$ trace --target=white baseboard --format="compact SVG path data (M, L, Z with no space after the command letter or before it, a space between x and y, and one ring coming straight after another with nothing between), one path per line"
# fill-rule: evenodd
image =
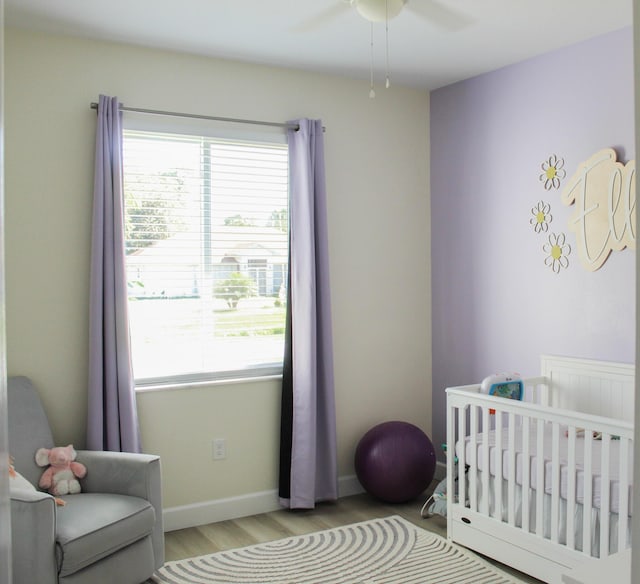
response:
M338 481L339 497L344 497L364 493L364 489L360 483L355 475L347 475L349 476L339 477Z
M252 515L274 511L282 508L279 502L278 493L276 489L267 491L257 492L234 497L205 501L188 505L167 508L163 510L164 531L170 531ZM340 477L338 483L340 497L348 496L365 492L354 474L349 476Z

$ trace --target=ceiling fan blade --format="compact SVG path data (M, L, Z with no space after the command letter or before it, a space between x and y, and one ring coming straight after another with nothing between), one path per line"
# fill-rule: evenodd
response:
M472 18L436 0L408 0L406 8L422 18L448 31L456 31L461 30L471 25L475 22Z
M345 13L351 10L351 4L349 0L338 0L334 2L334 4L329 6L314 16L300 23L294 27L293 31L301 33L315 31L331 23L340 17Z

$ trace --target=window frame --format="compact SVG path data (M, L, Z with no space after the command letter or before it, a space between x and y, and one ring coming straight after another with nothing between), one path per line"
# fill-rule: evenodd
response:
M147 118L126 114L123 129L125 137L132 132L142 132L154 134L158 137L164 135L175 135L177 139L196 136L205 138L215 142L247 143L263 146L277 146L286 148L286 135L284 130L280 129L256 127L250 129L237 127L230 130L226 124L180 119L163 118L161 123L150 123ZM267 363L238 368L211 370L157 376L135 377L135 359L132 342L131 357L136 391L144 391L229 383L247 382L277 378L281 378L283 369L284 351L281 360L276 363ZM286 286L289 269L288 258L284 264L278 264L279 277ZM287 152L287 169L286 173L287 187L287 210L289 206L289 176L288 167L289 161ZM253 265L248 259L249 272L263 270L263 265ZM289 239L287 231L287 259L289 256L288 249ZM126 299L130 304L129 294Z

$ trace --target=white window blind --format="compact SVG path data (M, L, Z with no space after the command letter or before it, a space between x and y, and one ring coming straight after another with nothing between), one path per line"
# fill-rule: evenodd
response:
M282 372L288 263L288 152L285 144L224 140L203 136L166 134L126 130L124 138L125 235L133 366L137 385L249 376Z

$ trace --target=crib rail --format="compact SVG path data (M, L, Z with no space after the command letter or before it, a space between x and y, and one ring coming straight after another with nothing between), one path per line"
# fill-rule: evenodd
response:
M550 407L548 386L546 377L526 379L525 402L481 394L478 384L447 389L447 451L457 454L457 468L460 476L457 481L454 455L447 459L447 493L458 493L457 503L453 496L448 497L449 506L457 505L526 534L536 536L585 555L607 556L630 545L631 488L633 451L633 424L621 420ZM448 521L455 515L449 508ZM616 521L610 522L611 515L616 515ZM463 469L468 469L463 481Z

